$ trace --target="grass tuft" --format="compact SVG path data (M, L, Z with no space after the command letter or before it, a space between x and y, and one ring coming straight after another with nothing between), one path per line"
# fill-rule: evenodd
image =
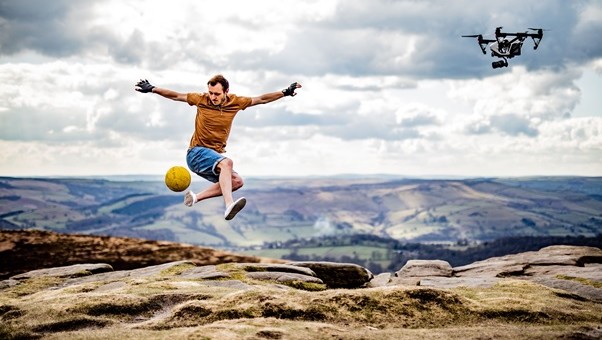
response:
M74 317L76 318L62 320L54 322L39 325L34 327L33 332L49 333L71 331L84 329L89 328L101 328L113 323L108 320L103 320L94 318L80 317Z
M327 288L326 284L322 284L318 283L301 281L296 280L294 281L290 281L284 282L284 284L293 288L299 289L302 290L315 292L322 291L326 290Z
M573 281L578 282L582 284L592 286L599 289L602 289L602 282L600 282L580 277L569 276L565 275L557 275L556 277L557 279Z
M47 288L57 286L64 282L64 279L56 277L43 276L45 277L37 277L25 280L21 282L17 285L6 290L9 296L18 297L29 295L36 293Z
M7 340L17 340L34 339L38 339L42 337L42 335L21 329L21 328L9 323L5 322L0 322L0 339Z
M196 267L197 266L191 263L181 263L183 264L178 264L170 267L161 271L158 276L164 277L177 276L188 270Z

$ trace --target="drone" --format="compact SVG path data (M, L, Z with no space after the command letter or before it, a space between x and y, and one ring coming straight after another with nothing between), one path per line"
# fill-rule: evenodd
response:
M544 29L538 28L527 28L530 31L513 33L506 33L501 31L503 27L497 27L495 31L495 39L484 39L481 34L475 35L463 35L463 37L477 38L478 43L483 53L486 54L486 47L490 44L491 57L497 57L503 59L491 63L494 69L508 66L508 59L521 55L521 49L524 41L528 38L532 38L534 45L533 50L537 49L543 37L543 33ZM515 37L509 40L508 37Z

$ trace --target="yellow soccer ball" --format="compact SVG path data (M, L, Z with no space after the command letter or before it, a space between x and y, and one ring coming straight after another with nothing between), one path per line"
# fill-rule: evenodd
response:
M181 166L172 166L167 172L165 176L165 183L167 187L171 190L175 192L179 192L183 191L188 188L191 182L191 176L189 170Z

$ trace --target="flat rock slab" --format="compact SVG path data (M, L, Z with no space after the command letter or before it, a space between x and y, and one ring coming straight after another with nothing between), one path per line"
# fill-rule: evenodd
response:
M248 290L255 289L255 287L238 280L223 280L225 281L219 280L221 281L204 281L202 284L205 286L226 288L236 290Z
M305 282L312 283L323 284L323 281L317 277L300 274L295 273L277 272L268 272L262 271L260 272L249 272L245 275L249 278L260 280L276 281L281 283L292 282Z
M461 278L437 277L433 277L429 278L423 278L418 282L418 286L444 289L448 289L461 287L474 288L487 288L492 287L503 279L499 278L483 277L469 278L465 277Z
M51 268L35 270L13 276L9 279L16 280L25 280L38 277L49 277L70 278L86 276L99 273L112 272L113 268L108 264L100 263L98 264L79 264L68 266Z
M287 264L276 264L254 263L239 263L234 266L247 272L260 272L264 271L271 272L280 272L293 273L302 275L315 277L317 276L315 272L309 268Z
M164 272L176 266L185 265L197 266L191 261L182 260L184 261L177 261L166 263L159 265L150 266L148 267L131 270L128 272L130 273L129 277L136 278L142 278L152 276L160 275Z
M552 277L536 277L531 279L531 281L544 285L551 288L560 289L583 298L589 300L597 302L602 302L602 289L600 289L590 285L580 283L580 282L572 280L559 279Z
M547 266L532 266L524 270L525 275L534 277L537 276L568 276L582 278L598 282L602 282L602 264L587 264L582 267L570 266L561 266L557 265Z
M177 261L168 263L131 270L127 270L101 273L83 277L70 278L63 283L62 286L66 286L99 281L101 282L122 280L127 279L139 279L147 277L159 275L163 272L170 269L175 266L179 266L185 264L194 266L194 263L187 261Z
M116 282L111 282L103 285L95 289L94 292L98 293L105 292L120 290L127 287L128 286L125 282L119 281L114 281Z
M218 271L215 265L209 265L207 266L196 267L183 272L179 275L181 278L192 279L212 280L221 279L227 279L232 277L224 272Z

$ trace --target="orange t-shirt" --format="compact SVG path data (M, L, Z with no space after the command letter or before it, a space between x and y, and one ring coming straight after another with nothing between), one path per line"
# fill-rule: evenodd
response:
M225 102L219 106L212 105L208 93L187 93L187 103L192 106L197 106L197 112L195 122L195 129L190 142L190 148L197 146L207 147L220 153L224 153L234 117L240 110L244 110L251 104L252 100L250 97L237 96L233 94L227 94Z

